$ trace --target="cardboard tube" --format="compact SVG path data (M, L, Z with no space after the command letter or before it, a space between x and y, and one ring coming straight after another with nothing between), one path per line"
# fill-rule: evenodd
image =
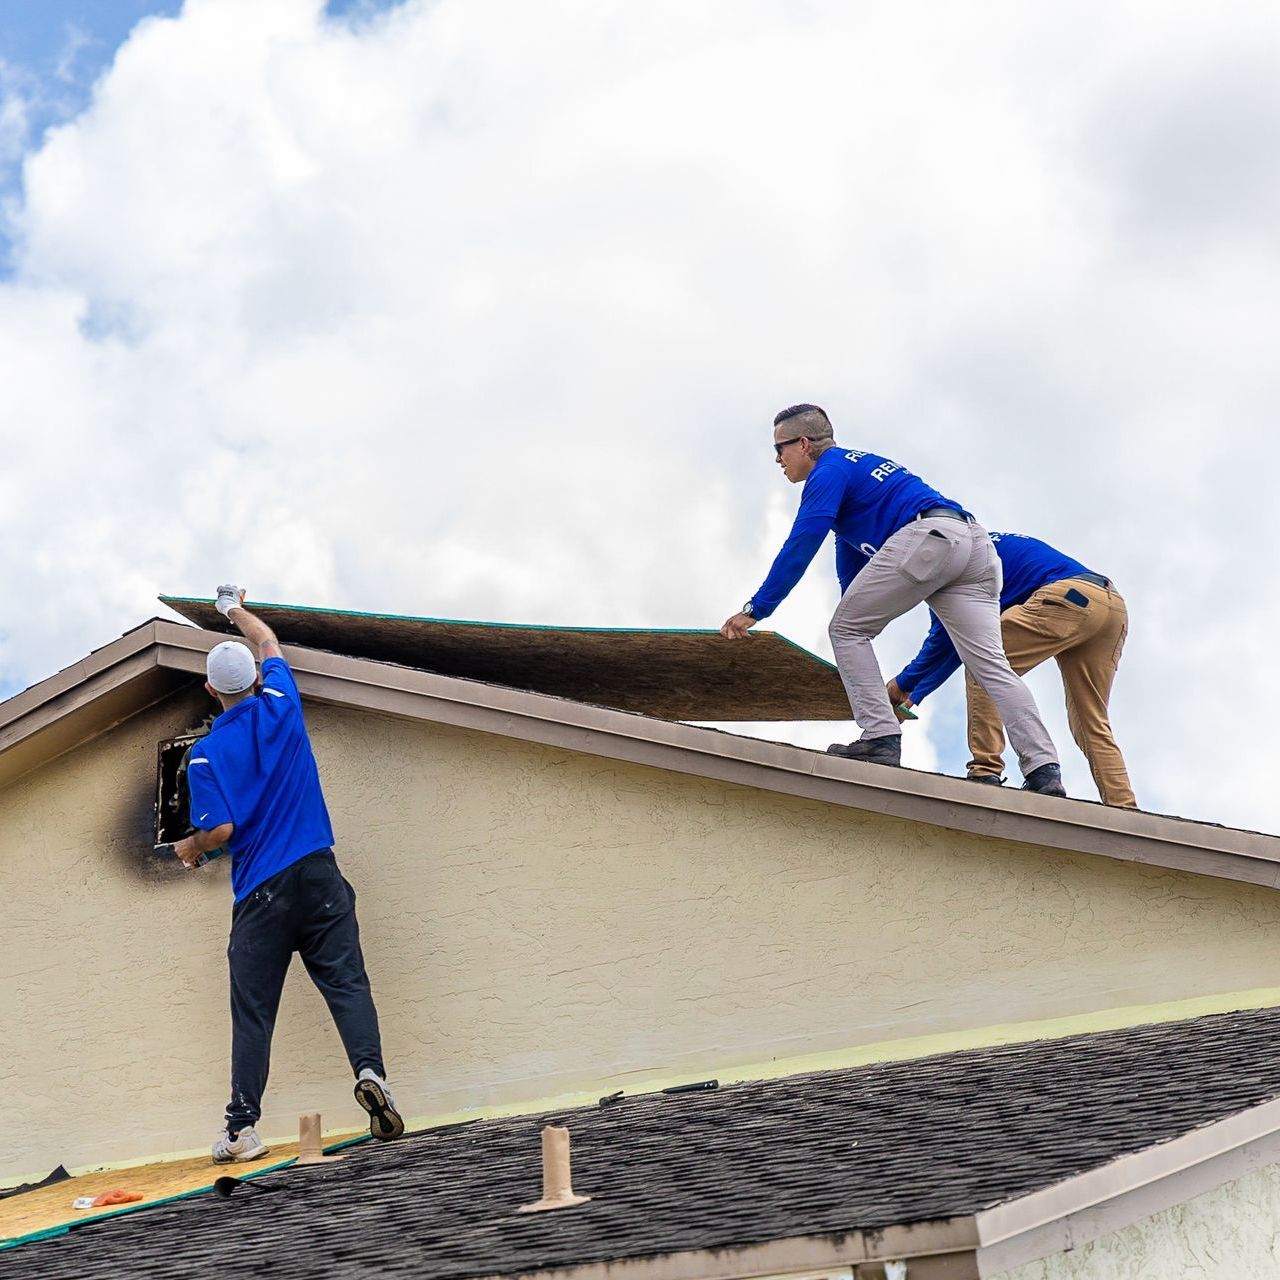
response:
M572 1189L571 1178L570 1138L567 1127L545 1126L541 1134L541 1143L543 1186L543 1196L540 1201L519 1207L518 1212L535 1212L575 1206L589 1201L592 1197L575 1195Z
M296 1163L300 1165L323 1163L341 1159L340 1155L326 1156L323 1152L321 1130L321 1116L319 1112L300 1113L299 1120L299 1153Z

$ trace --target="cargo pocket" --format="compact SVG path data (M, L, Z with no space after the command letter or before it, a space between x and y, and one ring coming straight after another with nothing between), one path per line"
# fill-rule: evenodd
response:
M924 585L935 581L945 570L955 544L942 530L921 528L912 532L916 535L906 551L900 566L901 574L915 585Z
M1023 606L1023 622L1042 635L1053 639L1066 640L1080 628L1084 610L1079 606L1068 602L1062 595L1052 594L1052 588L1042 588L1028 599Z

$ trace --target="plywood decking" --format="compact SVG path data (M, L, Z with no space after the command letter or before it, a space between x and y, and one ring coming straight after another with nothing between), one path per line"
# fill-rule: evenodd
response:
M848 720L852 713L836 668L775 632L759 630L747 641L729 642L716 631L644 630L543 627L366 614L249 602L253 611L271 626L282 642L420 669L672 720L715 722ZM160 601L202 628L235 634L209 601L163 596Z

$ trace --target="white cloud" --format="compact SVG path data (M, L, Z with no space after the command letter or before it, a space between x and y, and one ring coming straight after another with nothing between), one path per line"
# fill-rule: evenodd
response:
M352 25L325 21L321 0L189 0L180 19L143 22L96 88L92 104L27 157L12 281L0 287L0 579L13 609L0 623L0 681L28 683L151 614L157 591L202 592L231 574L262 598L421 614L606 625L716 625L758 585L796 499L770 460L770 414L797 398L827 403L845 440L897 457L997 527L1039 534L1118 580L1134 626L1116 689L1115 717L1141 799L1160 809L1275 828L1267 713L1280 691L1268 650L1279 620L1269 525L1280 314L1268 119L1274 119L1277 15L1272 5L848 5L830 0L547 0L420 0ZM826 555L773 621L798 642L822 651L835 586ZM914 733L919 762L963 760L953 689ZM924 619L898 622L881 642L887 674L912 653ZM1051 675L1035 685L1066 748L1061 699ZM1082 762L1068 749L1067 776L1078 793L1091 794Z

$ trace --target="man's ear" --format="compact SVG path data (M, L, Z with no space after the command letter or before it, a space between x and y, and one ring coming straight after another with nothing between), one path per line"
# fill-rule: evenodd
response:
M255 679L254 690L255 693L260 693L263 687L263 677L260 669Z
M220 701L218 694L209 681L205 680L204 687L209 696L216 701Z

